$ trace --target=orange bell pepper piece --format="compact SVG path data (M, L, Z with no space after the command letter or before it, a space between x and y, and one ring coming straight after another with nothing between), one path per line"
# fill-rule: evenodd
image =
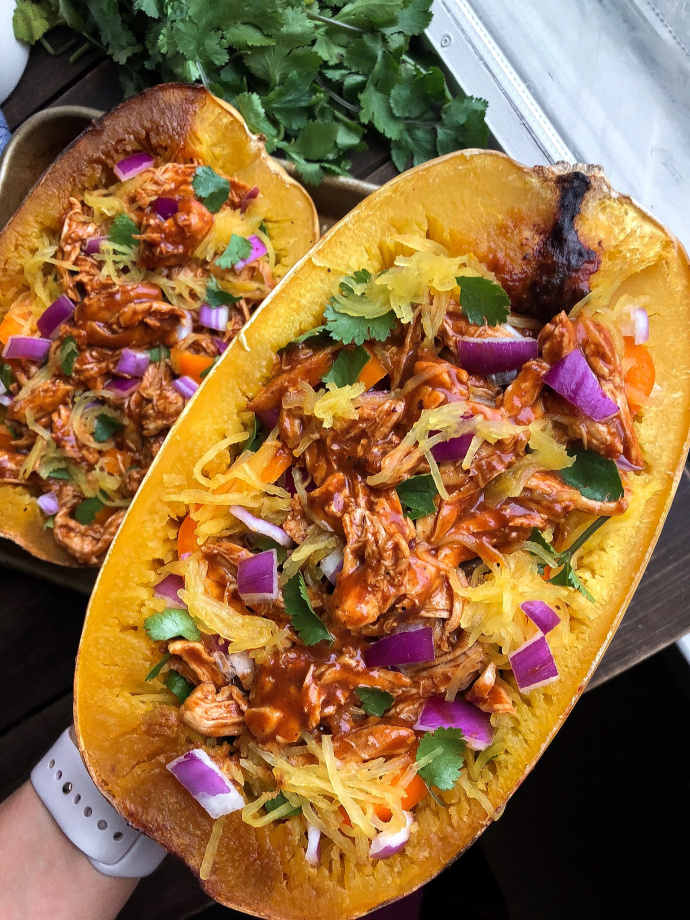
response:
M196 536L196 528L197 522L188 514L183 521L178 532L178 559L186 554L195 552L198 548L198 544Z
M369 360L362 369L358 377L358 381L364 384L367 390L373 386L386 376L388 372L376 356L372 355Z
M0 325L0 341L5 345L11 336L24 334L25 322L29 315L14 314L6 314Z
M415 774L405 787L405 796L402 801L402 807L404 811L409 811L423 799L428 791L426 784L419 774ZM375 813L382 821L388 821L392 816L392 812L386 806L380 805L375 806ZM403 776L399 776L397 780L394 780L394 785L398 785Z
M628 403L633 414L637 414L651 394L655 383L655 365L648 348L642 344L636 345L632 337L624 337L626 365L629 365L624 378Z
M201 374L213 364L214 358L204 355L198 355L185 351L180 354L177 363L181 375L188 376L200 385L203 381Z

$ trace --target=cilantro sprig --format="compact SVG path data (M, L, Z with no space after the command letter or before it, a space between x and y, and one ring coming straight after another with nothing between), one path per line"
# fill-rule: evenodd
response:
M124 422L106 413L101 413L97 416L93 431L93 439L98 443L103 443L126 426Z
M309 599L304 578L301 573L296 573L285 585L283 591L284 604L293 626L302 642L306 645L314 645L321 641L333 642L333 637L323 622L314 610Z
M147 636L154 641L164 641L180 637L184 638L190 641L197 641L201 638L201 634L189 613L185 610L177 608L166 608L161 613L153 614L144 620L144 628Z
M68 334L63 341L59 353L59 360L62 371L67 376L72 375L74 363L79 353L75 337Z
M221 288L219 283L215 277L211 276L206 286L205 295L205 302L212 308L234 304L242 298L232 295Z
M528 542L536 544L548 560L548 566L561 569L547 581L553 584L574 588L590 601L594 603L594 598L582 582L573 567L572 560L575 554L608 519L608 517L600 517L591 524L566 550L559 552L550 544L539 530L533 529ZM543 562L539 570L543 572Z
M459 778L464 762L463 756L466 746L461 729L451 728L439 728L432 732L426 732L419 742L416 757L417 764L430 755L434 755L432 760L418 770L419 774L428 786L434 786L441 790L448 790L453 788Z
M487 324L493 326L506 322L510 309L510 301L508 295L501 285L488 279L480 277L459 276L456 280L460 287L460 305L470 323L477 325Z
M395 488L406 515L413 521L435 512L436 508L433 498L439 493L430 473L410 477L402 482Z
M178 0L174 3L151 0L92 2L87 0L22 0L13 16L15 34L21 41L45 43L47 30L66 23L121 65L121 78L127 95L160 81L204 82L212 91L238 108L253 131L265 135L268 152L279 151L294 162L305 180L316 184L326 174L342 174L350 169L350 154L365 149L364 134L378 134L389 146L393 161L399 170L463 147L485 147L488 133L484 117L487 102L451 90L434 54L411 47L431 22L431 0L316 0L308 4L298 0L211 3L206 0Z
M196 194L210 212L216 213L228 199L230 191L230 182L219 175L209 166L201 166L196 169L192 182L192 186Z
M149 672L145 677L145 681L149 682L155 679L160 673L163 668L171 658L171 654L167 651L160 660Z
M138 234L139 230L137 226L130 217L123 213L115 218L111 226L109 233L109 239L111 243L120 248L134 251L138 245L138 240L134 239L134 235Z
M359 686L355 692L361 703L361 707L367 715L381 717L393 704L394 700L394 696L386 691L373 687Z
M105 507L105 503L98 497L94 496L83 501L77 506L74 512L74 516L78 523L84 525L88 525L94 522L96 515ZM63 478L56 476L58 470L50 474L54 478Z

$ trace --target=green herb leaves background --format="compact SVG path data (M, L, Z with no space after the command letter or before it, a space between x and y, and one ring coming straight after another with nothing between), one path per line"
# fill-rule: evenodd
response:
M453 93L431 54L411 54L411 45L431 21L431 0L352 0L346 4L327 0L253 0L252 4L230 0L19 0L13 21L18 39L49 45L45 35L56 25L67 24L122 65L122 83L128 95L160 81L203 82L211 91L236 106L253 131L265 134L267 150L292 159L305 182L316 184L327 174L348 173L351 153L366 149L365 134L378 133L389 145L392 159L398 171L463 147L485 147L487 140L484 100Z

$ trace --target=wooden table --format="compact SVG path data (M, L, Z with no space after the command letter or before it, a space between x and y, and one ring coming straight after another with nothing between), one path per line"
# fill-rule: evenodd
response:
M87 599L82 594L41 581L14 568L4 568L0 593L0 658L3 668L3 706L0 710L0 801L24 780L35 762L71 719L73 667ZM686 540L690 515L690 472L686 465L674 504L653 558L621 626L591 683L603 682L663 648L690 630L690 555ZM33 48L25 75L2 109L12 130L34 112L49 105L76 104L107 110L121 100L116 66L92 51L71 66L65 58L51 58L41 46ZM189 870L169 856L155 874L142 882L121 915L121 920L176 920L193 915L209 903ZM379 184L396 174L383 148L374 145L367 151L354 157L353 174Z

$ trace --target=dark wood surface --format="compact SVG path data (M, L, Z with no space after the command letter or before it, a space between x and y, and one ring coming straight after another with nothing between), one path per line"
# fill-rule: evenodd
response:
M23 781L38 758L70 721L72 673L87 599L82 594L38 580L36 576L11 566L0 569L0 659L3 671L3 706L0 710L0 801ZM623 622L594 677L592 685L608 679L658 651L690 630L690 556L686 540L690 510L690 475L686 468L672 509L653 558ZM65 57L52 58L40 47L33 50L24 77L2 108L12 129L16 128L32 114L45 106L70 103L108 110L121 99L116 66L91 51L71 65ZM169 856L156 873L142 882L121 915L121 920L179 920L193 915L209 903L189 870ZM383 149L374 145L365 153L356 155L352 172L359 177L380 184L396 174Z

